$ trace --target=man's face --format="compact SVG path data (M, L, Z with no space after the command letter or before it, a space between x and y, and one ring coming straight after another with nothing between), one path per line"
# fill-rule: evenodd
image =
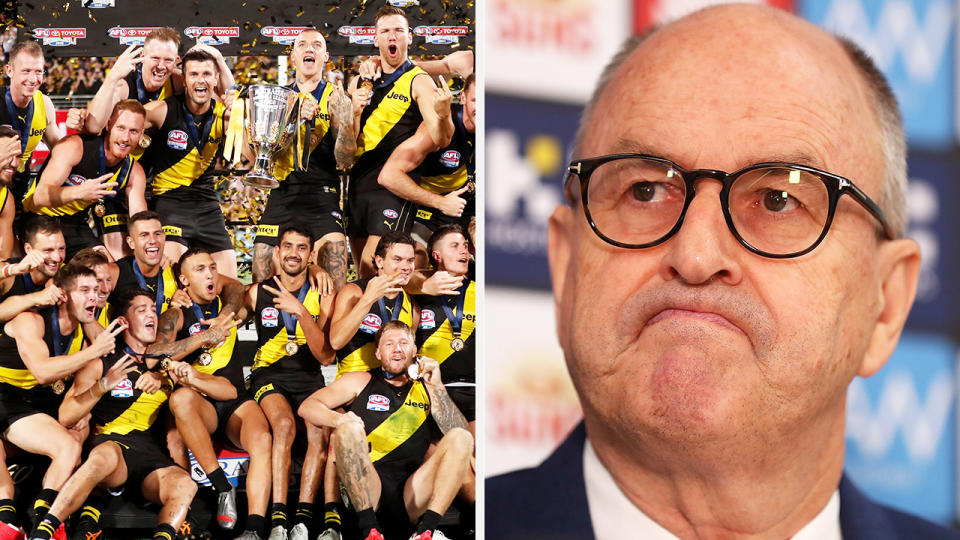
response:
M187 98L196 105L201 106L209 103L212 98L215 84L218 78L218 72L216 66L213 61L195 61L189 61L184 63L184 81Z
M17 154L9 158L6 162L0 162L0 185L4 185L9 186L16 171L16 167L18 166L20 158Z
M190 257L185 261L180 270L180 279L182 284L187 287L192 297L198 299L204 303L211 303L217 295L218 275L216 264L210 255L205 253L199 253Z
M461 95L461 100L463 107L463 117L464 125L468 132L475 133L476 95L475 91L476 87L476 83L472 83Z
M11 63L5 66L5 71L10 80L11 91L16 95L27 97L33 96L34 92L38 90L43 81L44 71L44 60L42 56L35 56L26 52L22 52L15 57Z
M116 157L125 158L135 146L136 148L143 133L144 116L131 111L124 110L112 117L108 124L110 152Z
M276 247L281 265L282 270L288 275L293 276L298 275L306 270L311 254L311 249L309 238L293 232L288 232L283 237L277 247Z
M412 36L409 30L409 23L402 15L392 15L379 18L375 28L374 45L379 48L381 58L391 66L398 67L407 59L407 50L412 41Z
M433 257L435 261L439 261L438 269L461 275L466 274L468 270L470 254L469 251L469 244L463 235L459 233L449 233L441 238L434 244L433 251Z
M145 44L143 50L142 73L145 85L155 90L163 85L175 69L179 58L176 44L171 41L153 39Z
M760 439L841 419L846 386L861 367L884 307L881 295L881 256L897 242L878 242L875 220L849 197L842 197L829 234L816 250L799 258L776 260L752 254L739 244L727 227L719 202L720 182L705 178L699 182L680 232L661 245L643 250L621 249L605 243L590 230L580 205L559 208L551 220L550 254L560 341L591 427L645 436L647 440L684 440L694 444L754 435ZM684 167L733 171L763 161L799 161L853 180L875 200L881 200L883 169L879 132L867 90L838 43L805 24L778 14L776 24L753 20L757 12L738 9L705 11L651 36L627 61L603 95L584 134L578 159L627 151L662 156Z
M403 279L402 285L406 285L413 273L415 254L413 246L407 244L395 243L388 247L384 257L375 256L375 261L380 275L391 276L399 271Z
M94 267L93 269L96 275L96 279L98 287L98 293L97 308L102 308L105 306L107 298L112 291L115 284L111 276L108 265L102 264Z
M132 336L143 344L152 344L156 339L156 333L157 319L155 301L147 296L140 295L134 298L124 317L129 327L124 331L128 336Z
M77 276L75 280L72 288L67 289L67 308L72 316L82 323L93 322L96 318L96 309L98 305L99 286L95 277L91 276Z
M24 243L24 249L27 254L33 251L39 251L44 254L44 260L42 265L38 269L42 274L49 278L54 276L65 258L65 242L62 233L49 234L42 232L38 232L32 241Z
M290 55L297 74L309 78L323 71L326 62L329 57L324 38L319 32L307 30L300 33L295 41Z
M398 328L385 331L381 336L380 341L375 353L376 357L381 363L384 370L393 375L405 373L407 369L412 363L417 349L413 339L408 331Z
M165 234L162 229L161 222L151 219L134 222L128 228L128 236L127 240L129 247L133 250L135 259L142 265L153 267L161 263L165 241Z

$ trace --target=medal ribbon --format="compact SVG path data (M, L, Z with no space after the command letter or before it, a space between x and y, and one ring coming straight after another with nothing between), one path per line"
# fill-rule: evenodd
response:
M455 339L461 338L460 337L462 326L463 312L465 301L467 287L469 286L469 281L466 281L460 288L457 302L456 313L451 312L450 307L445 299L442 303L443 308L451 327L451 330Z
M186 124L190 135L193 141L198 153L202 153L203 147L210 133L215 115L213 110L215 106L213 101L211 102L209 114L204 122L201 132L198 134L194 116L184 102L181 104L184 114L187 120Z
M157 281L155 298L156 312L159 317L162 312L162 309L165 298L164 291L164 282L162 273L162 269L157 275ZM147 285L146 280L139 267L135 258L132 263L134 274L139 286L143 289L149 291L150 287Z
M29 272L22 274L23 277L24 287L27 291L28 294L35 292L35 285Z
M378 307L383 321L388 319L391 321L398 319L401 311L401 307L404 295L402 291L397 294L397 298L395 299L393 308L388 315L388 313L384 299L386 297L381 297L378 301Z
M285 311L281 311L288 337L288 341L296 341L296 326L299 319L294 315L290 314ZM298 296L298 300L302 305L309 289L309 281L306 279L300 290Z
M148 93L143 83L142 68L138 66L135 77L136 81L138 100L141 104L145 104L158 98L163 89L163 86L155 92Z
M13 102L10 88L8 88L5 94L6 107L9 114L12 128L20 134L21 156L26 152L34 111L34 100L31 98L27 106L27 110L25 124L21 125L17 109ZM23 168L24 164L21 157L21 162L19 162L17 170L21 172L26 169Z
M219 298L217 298L216 301L210 304L211 308L210 307L211 317L209 318L216 318L219 314L220 305L219 304ZM194 302L191 307L198 321L205 319L203 310L201 310L198 304ZM209 327L209 325L200 324L205 329Z
M386 78L381 77L381 79L375 84L375 88L381 89L391 85L405 73L414 67L412 61L408 60Z
M113 177L117 179L118 185L112 190L116 193L123 187L124 181L131 163L129 156L122 159L119 168L119 174L115 171ZM108 172L106 161L106 151L104 146L102 143L99 148L99 171L97 176L100 176ZM109 135L104 137L104 142L109 143ZM103 204L103 199L101 198L98 203Z
M62 355L65 348L62 335L60 331L59 314L59 306L55 304L51 311L52 315L53 339L54 356L57 357ZM67 336L67 343L71 342L73 338L73 333L69 336Z

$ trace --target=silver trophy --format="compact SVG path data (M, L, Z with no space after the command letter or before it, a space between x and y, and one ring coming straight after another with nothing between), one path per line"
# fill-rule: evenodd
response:
M253 169L241 179L245 185L261 189L272 189L279 186L280 181L272 176L272 156L289 144L290 140L296 129L299 118L298 93L292 89L270 84L255 84L248 87L245 124L249 143L256 150L256 158Z

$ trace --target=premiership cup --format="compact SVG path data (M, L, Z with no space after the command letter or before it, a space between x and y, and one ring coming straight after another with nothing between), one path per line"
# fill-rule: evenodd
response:
M246 126L248 141L257 153L253 169L241 179L245 185L261 189L272 189L279 186L280 181L272 176L272 155L289 144L291 136L296 128L299 117L298 108L298 93L292 89L270 84L256 84L249 87L247 91Z

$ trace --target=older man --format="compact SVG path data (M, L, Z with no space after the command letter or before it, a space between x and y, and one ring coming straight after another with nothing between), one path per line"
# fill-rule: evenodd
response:
M914 297L920 257L916 243L904 238L906 177L903 133L894 98L875 66L858 49L784 12L751 6L726 6L701 11L628 43L607 70L584 116L566 186L570 206L558 207L550 221L549 251L560 342L584 409L585 422L543 466L488 482L488 538L616 538L626 530L636 538L938 538L954 536L938 527L868 501L843 474L845 397L851 378L875 373L893 352Z

